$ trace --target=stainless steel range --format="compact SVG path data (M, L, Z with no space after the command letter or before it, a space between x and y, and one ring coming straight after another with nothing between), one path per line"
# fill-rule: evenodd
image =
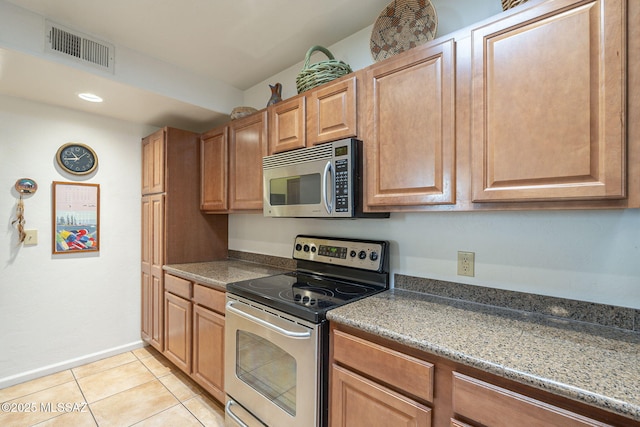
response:
M274 276L227 284L225 335L225 390L227 394L226 423L233 426L286 426L295 427L326 426L328 421L328 342L329 330L325 312L331 309L385 290L389 288L388 257L388 243L384 241L361 240L299 235L295 238L293 256L296 261L296 271Z

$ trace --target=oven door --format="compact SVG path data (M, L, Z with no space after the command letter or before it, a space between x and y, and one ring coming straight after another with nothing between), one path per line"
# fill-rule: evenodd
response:
M324 327L285 315L269 308L228 293L226 307L225 330L225 390L230 399L267 425L298 427L320 426L324 422L321 408L326 402L321 386L321 344ZM234 411L236 418L241 418L241 411Z

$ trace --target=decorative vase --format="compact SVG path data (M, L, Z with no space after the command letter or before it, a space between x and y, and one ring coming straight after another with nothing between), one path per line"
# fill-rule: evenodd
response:
M267 104L267 107L281 101L282 100L281 95L282 90L282 86L279 82L274 85L269 85L269 86L271 90L271 96Z

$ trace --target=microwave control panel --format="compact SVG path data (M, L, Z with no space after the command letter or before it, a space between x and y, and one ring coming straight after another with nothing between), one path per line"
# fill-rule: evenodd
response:
M349 212L349 170L348 159L335 159L335 212Z
M293 255L294 259L318 262L374 271L381 271L385 263L388 243L385 241L373 241L357 240L337 239L309 236L297 236L295 241Z

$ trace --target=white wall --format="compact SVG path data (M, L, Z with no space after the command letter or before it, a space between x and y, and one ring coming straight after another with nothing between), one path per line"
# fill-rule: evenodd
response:
M229 216L229 249L291 257L293 239L298 234L308 234L389 240L391 244L391 272L429 278L607 304L640 309L640 209L607 211L451 212L392 214L389 219L329 220L268 218L250 214ZM475 277L456 276L458 250L475 252Z
M438 19L436 37L444 37L453 32L477 23L501 12L502 8L500 0L432 0ZM264 108L271 95L269 85L279 82L283 85L282 94L283 99L297 95L296 82L296 77L303 67L305 57L307 52L300 52L300 62L288 68L245 91L243 105L251 106L258 109ZM368 66L374 62L370 52L370 40L373 24L331 46L326 46L337 60L345 61L353 70L359 70ZM325 54L316 52L312 55L310 63L327 60Z
M155 129L4 96L0 96L0 180L3 189L0 204L4 224L0 248L0 388L19 382L140 346L140 214L141 138ZM100 184L101 201L100 222L100 253L69 255L52 255L51 186L53 181L73 182L77 179L61 172L54 158L59 145L73 141L89 144L99 155L99 169L88 178L76 181ZM14 188L15 180L25 177L34 179L39 187L37 193L24 198L26 229L37 229L39 243L34 246L18 246L17 231L10 223L14 220L18 195Z
M264 218L258 215L230 215L229 230L229 249L291 257L291 244L296 234L314 234L392 240L391 264L393 272L431 278L635 308L640 308L640 209L618 211L506 212L486 213L422 213L394 214L387 220L293 220ZM433 0L439 17L438 37L472 24L502 11L499 1L455 0L451 1ZM371 26L328 48L336 58L347 62L355 71L373 63L369 51ZM302 66L302 62L268 79L245 92L245 104L263 108L270 95L268 83L283 83L283 99L296 94L295 79ZM457 250L476 252L475 278L470 278L456 275ZM311 62L327 59L319 55Z

